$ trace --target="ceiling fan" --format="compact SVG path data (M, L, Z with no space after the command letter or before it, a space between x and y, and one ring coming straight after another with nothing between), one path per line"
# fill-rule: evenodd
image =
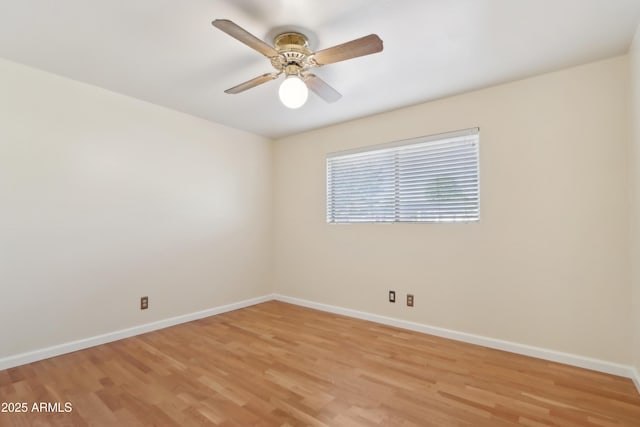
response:
M279 96L284 105L289 108L299 108L306 102L309 89L326 101L331 103L340 99L342 95L323 80L308 71L312 68L342 61L383 51L383 42L377 35L373 34L325 49L314 52L310 49L307 36L298 32L285 32L275 37L272 46L259 39L230 20L222 19L215 19L212 25L267 57L276 71L261 75L224 91L229 94L237 94L275 79L284 74L285 78L279 89Z

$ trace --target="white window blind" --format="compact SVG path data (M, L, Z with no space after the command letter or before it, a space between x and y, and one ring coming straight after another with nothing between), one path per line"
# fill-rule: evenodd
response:
M474 221L479 219L479 128L401 141L353 151L332 153L327 156L327 223L378 222L435 222Z

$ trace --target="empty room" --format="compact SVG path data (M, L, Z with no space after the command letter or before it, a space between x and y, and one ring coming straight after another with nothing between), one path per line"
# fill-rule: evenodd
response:
M0 426L346 426L487 426L640 426L640 0L202 0L182 1L0 0Z

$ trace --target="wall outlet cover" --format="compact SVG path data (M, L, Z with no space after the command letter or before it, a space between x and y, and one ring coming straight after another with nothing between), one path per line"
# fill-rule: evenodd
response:
M407 294L407 306L412 307L414 306L414 295L412 294Z

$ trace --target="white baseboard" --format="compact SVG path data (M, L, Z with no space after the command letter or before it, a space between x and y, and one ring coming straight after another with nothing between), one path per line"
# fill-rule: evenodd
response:
M74 341L50 347L3 358L0 358L0 370L7 369L60 355L138 335L180 324L231 311L243 308L271 300L273 299L272 295L266 295L201 311L178 316L121 330Z
M319 303L278 294L274 294L274 299L280 301L315 309L365 320L450 339L537 358L624 377L631 378L640 392L640 378L633 367L592 358L531 346L482 336L418 323L369 313L331 305Z

